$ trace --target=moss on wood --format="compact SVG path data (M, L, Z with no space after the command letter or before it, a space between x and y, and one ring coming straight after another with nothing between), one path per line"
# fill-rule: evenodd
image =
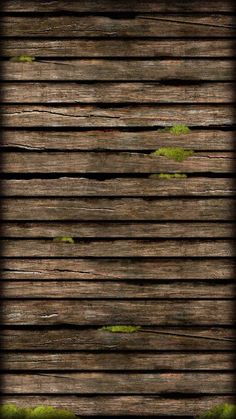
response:
M152 174L148 177L151 179L165 179L169 180L174 179L183 179L187 178L187 176L186 174L176 173L172 174L166 173L161 173L157 174Z
M189 157L193 156L194 152L195 151L185 149L181 147L161 147L150 154L149 156L154 157L159 156L163 156L168 158L169 159L181 162Z
M137 332L140 328L140 326L133 326L119 325L116 325L112 326L104 326L100 329L99 330L105 331L113 333L132 333Z
M60 242L74 244L75 242L73 238L71 237L57 237L53 239L53 242L57 242L56 243Z

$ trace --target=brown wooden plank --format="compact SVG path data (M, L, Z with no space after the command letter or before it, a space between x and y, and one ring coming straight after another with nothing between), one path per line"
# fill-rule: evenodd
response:
M124 222L114 223L110 222L102 223L78 223L70 222L72 223L30 222L1 223L1 234L3 237L18 238L41 238L72 237L79 240L85 238L145 238L224 238L233 238L235 234L235 225L231 223L218 222L217 224L208 222L202 223L190 223L186 222L178 223L138 223Z
M137 413L150 416L155 416L158 411L158 415L175 415L183 417L191 415L196 416L214 407L218 404L222 404L227 403L234 404L236 399L232 396L219 396L215 394L212 396L203 396L205 395L183 398L169 395L159 396L141 396L135 395L111 396L107 395L103 396L74 396L70 395L66 396L61 395L57 396L53 395L47 396L41 395L27 396L17 395L2 395L1 399L3 403L11 403L23 407L28 407L38 405L49 405L58 408L63 408L82 416L93 415L109 416L118 415L137 415Z
M3 149L11 147L30 150L92 150L148 150L152 151L162 146L175 146L186 147L196 150L201 150L234 151L235 131L211 130L193 130L187 135L174 136L167 133L161 132L156 129L140 132L111 129L106 130L72 131L48 131L20 130L14 129L8 130L2 130L2 142L1 146Z
M151 279L156 281L167 280L216 280L232 280L235 276L235 264L233 259L171 259L151 259L153 260L138 259L134 260L126 259L44 259L43 261L35 259L2 259L1 270L1 276L2 280L48 280L64 280L68 279L73 280L108 280L113 281L130 279L145 280Z
M118 371L133 370L145 370L149 371L156 370L160 371L165 370L173 371L178 370L215 371L219 370L229 371L234 369L234 353L187 353L183 354L165 353L101 353L82 353L84 352L56 353L39 352L37 353L10 353L0 355L1 364L3 369L8 371L21 370L43 371L52 370L58 371L61 370L78 370L83 371L90 370L99 371L114 370Z
M191 220L200 221L227 221L234 220L235 214L235 205L234 200L227 198L219 199L191 199L185 198L172 200L167 198L160 199L148 198L144 199L132 198L120 198L114 199L110 198L74 198L68 199L58 198L46 199L34 198L26 199L6 198L2 200L2 221L12 220L17 221L23 220L32 221L57 221L61 220L86 221L110 221L114 220L121 221L132 221L139 220L160 221L164 220L179 221L187 221Z
M170 103L230 103L234 102L234 92L236 88L234 83L206 83L187 85L180 85L172 86L159 83L101 83L89 84L67 83L34 83L30 82L26 83L6 83L2 85L3 102L8 103L39 103L43 104L52 103L117 103L121 102L126 103Z
M2 302L2 316L4 325L35 325L61 325L65 324L74 325L92 325L115 324L130 324L164 326L185 326L189 325L206 326L210 325L213 326L233 326L235 318L234 300L223 299L213 300L139 300L135 301L131 300L115 300L115 304L113 300L62 300L55 300L39 299L37 305L34 300L6 300Z
M234 61L230 59L198 59L197 62L193 59L177 60L160 59L156 60L127 60L91 59L69 60L63 61L54 59L53 61L43 60L30 63L18 63L7 61L2 61L2 79L5 81L15 81L19 80L24 81L67 81L102 81L160 81L172 79L179 80L223 81L234 81Z
M124 280L119 282L109 281L102 282L92 281L70 281L72 282L64 281L36 281L10 281L4 282L1 294L2 298L13 298L17 299L26 298L69 298L73 299L80 298L92 299L101 298L111 298L115 299L126 298L130 298L134 299L141 298L164 298L168 299L177 298L209 298L213 299L222 298L233 298L235 295L235 288L234 284L225 284L202 282L179 282L163 283L157 281L149 283L148 281L142 282L134 280Z
M51 153L38 153L34 152L20 153L7 152L2 155L2 172L9 173L109 173L137 173L176 172L190 173L195 172L205 172L226 173L235 172L236 154L228 152L224 153L220 152L216 153L205 152L199 152L183 161L178 162L163 156L153 156L141 153L135 153L115 152L117 153L87 152L67 153L61 152ZM184 195L184 186L187 188L188 179L183 183L182 179L177 181L177 184L182 185L182 195ZM158 189L158 180L149 180L145 182L154 184ZM114 196L116 184L113 180L109 182L113 184ZM168 182L163 182L168 190ZM117 191L120 191L119 182ZM70 188L67 192L70 193ZM84 189L86 192L86 185ZM143 193L145 196L145 189Z
M216 350L235 350L235 334L234 329L223 328L205 327L192 328L186 327L182 329L178 327L173 328L143 328L137 332L131 334L111 333L91 328L87 329L80 329L76 328L53 330L49 329L35 330L5 329L1 333L2 338L1 345L2 350L29 350L34 351L59 350L85 350L103 350L115 352L131 350L141 350L145 347L146 350L165 351L191 350L195 351Z
M131 373L123 374L119 373L99 372L61 373L63 372L51 373L42 372L44 373L13 374L1 374L3 393L5 394L10 393L25 394L29 393L33 394L48 393L49 388L51 393L56 394L60 393L65 394L114 394L118 393L127 394L137 393L144 394L174 393L178 388L178 393L186 394L190 393L203 394L234 394L234 374L229 372L205 373L200 372L158 373Z
M131 18L127 17L117 19L112 17L96 16L89 15L83 16L42 16L1 16L0 21L2 29L2 36L7 37L76 37L107 37L113 38L120 37L140 37L140 34L145 37L230 37L235 36L236 32L232 16L224 15L170 15L166 14L161 16L153 14L151 15L137 15Z
M24 42L18 39L13 40L10 38L4 40L1 46L1 55L8 58L26 54L30 56L45 58L52 57L104 57L176 57L234 57L234 52L236 48L236 44L235 40L229 39L214 39L214 41L200 38L196 40L189 39L185 40L179 39L157 39L119 39L105 39L101 40L97 39L46 39L24 39Z
M200 9L203 12L230 12L234 11L234 6L230 0L227 0L223 2L221 0L209 1L207 3L203 0L189 0L187 6L180 0L176 0L167 4L165 0L161 0L157 2L154 0L140 0L137 4L136 0L129 0L129 2L123 0L119 0L115 2L112 0L88 0L85 2L79 2L76 0L59 0L55 1L44 0L39 3L37 0L32 0L29 2L26 0L7 0L4 4L4 12L65 12L87 12L91 13L110 12L151 12L199 12Z
M74 244L68 245L68 243L57 243L47 240L1 240L1 255L5 257L89 257L180 257L212 257L233 257L235 254L235 244L233 240L186 240L188 239L178 241L174 240L159 240L154 240L91 240L87 242L80 240Z
M2 115L2 127L55 127L121 127L147 127L168 126L176 124L185 124L189 126L200 126L204 127L220 125L231 126L234 121L234 108L229 105L219 105L164 105L160 106L144 105L131 105L116 107L101 107L94 105L71 105L56 107L44 105L6 105L1 107Z

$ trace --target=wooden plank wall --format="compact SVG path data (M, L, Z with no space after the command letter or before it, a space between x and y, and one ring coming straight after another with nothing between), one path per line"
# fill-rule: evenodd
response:
M233 128L235 83L234 72L235 27L232 16L233 6L230 1L184 1L122 0L43 1L5 0L1 20L3 37L2 46L3 101L1 105L3 126L2 141L2 299L3 329L2 380L3 400L21 405L49 404L70 409L80 415L149 415L192 416L218 403L234 400L233 352L235 348L234 321L234 192L234 132ZM162 157L150 158L147 154L161 146L181 146L195 151L195 155L180 163ZM133 334L114 334L99 330L101 326L113 324L140 325L141 329ZM191 127L191 134L177 136L157 129L179 123ZM174 173L179 171L189 175L186 179L167 180L149 179L151 173ZM8 59L21 54L36 56L36 62L15 64ZM76 244L52 242L56 236L73 236Z

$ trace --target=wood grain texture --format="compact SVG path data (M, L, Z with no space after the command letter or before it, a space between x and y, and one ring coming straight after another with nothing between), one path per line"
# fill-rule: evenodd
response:
M183 161L177 162L164 156L153 156L141 153L132 153L118 152L114 153L90 152L64 153L66 152L46 153L38 153L34 152L20 153L5 152L2 156L2 173L9 173L88 173L145 173L149 174L159 172L181 172L185 173L200 172L231 173L235 172L236 158L236 153L222 153L199 152ZM157 189L160 180L147 180L154 183ZM183 184L181 179L176 182L188 188L186 180ZM114 196L116 193L116 184L114 181ZM166 181L163 184L168 185Z
M158 106L144 105L131 105L115 107L111 107L91 105L71 105L57 107L42 105L7 105L1 107L2 115L2 127L17 127L84 127L90 128L99 127L163 127L178 124L185 124L189 126L199 126L203 127L210 126L232 126L234 119L234 110L231 105L216 105L162 105Z
M140 353L136 352L132 353L89 353L81 352L59 353L35 352L13 353L9 352L4 358L4 354L0 354L0 359L2 367L5 371L23 370L42 371L53 370L84 371L88 370L101 371L112 370L117 371L136 370L134 371L145 370L150 371L155 370L161 371L165 370L174 371L178 370L189 371L215 371L219 370L224 371L232 371L234 368L234 355L232 352L224 353L187 353L183 354L165 353Z
M219 81L234 81L234 61L230 59L198 59L197 61L193 59L177 60L178 59L138 60L83 59L69 60L64 61L53 59L55 60L42 60L29 63L17 63L6 61L2 61L2 80L7 81L78 81L151 81L176 80Z
M211 281L211 283L205 282L177 282L163 283L159 281L152 282L135 280L124 280L122 281L100 281L102 282L92 281L87 282L85 281L47 281L29 281L25 282L19 281L6 281L2 287L1 297L4 298L24 299L29 298L44 298L48 299L59 298L68 298L72 299L81 298L91 299L110 298L116 299L129 298L135 299L144 298L163 298L167 299L184 298L194 298L192 299L207 298L213 299L222 298L234 298L235 288L234 284L221 284Z
M178 387L178 393L183 394L189 394L193 393L200 394L234 394L234 374L229 372L219 373L186 372L178 373L131 373L124 374L118 373L100 372L61 373L63 372L51 373L45 373L17 374L12 373L10 374L1 375L3 386L3 394L12 393L20 394L24 393L39 394L47 393L49 387L52 394L120 394L147 394L174 393Z
M230 280L234 279L236 266L233 259L208 258L172 259L168 258L160 259L110 259L105 258L101 259L52 259L44 258L43 262L37 259L2 259L1 272L1 276L2 280L98 280L108 280L112 281L132 279L133 280L153 280L157 281L166 280L222 280Z
M112 0L88 0L85 2L79 2L76 0L49 0L43 0L39 4L37 0L32 0L29 2L26 0L8 0L4 4L4 12L86 12L92 13L109 12L144 12L148 13L155 12L160 12L164 13L171 12L186 12L186 5L180 0L176 0L167 4L165 0L158 1L158 3L154 0L140 0L137 4L136 0L129 0L129 2L123 0L119 0L115 2ZM234 9L232 2L229 0L222 2L221 0L209 1L207 3L203 0L188 0L188 12L199 12L199 10L203 12L232 12Z
M141 350L145 347L146 350L163 351L200 351L234 351L236 342L234 328L204 327L183 327L161 328L153 327L143 328L134 334L111 333L92 328L86 329L79 329L76 327L68 329L64 328L51 330L46 328L37 330L34 325L34 330L8 329L6 328L1 332L2 338L1 346L3 350L20 350L43 351L51 350L56 351L61 350L70 351L108 351L113 353L123 351L136 351Z
M140 37L140 33L144 37L209 37L231 37L235 36L236 32L232 16L222 15L194 15L190 16L182 15L168 15L162 16L153 14L151 15L137 15L133 18L118 18L88 15L86 16L35 16L26 17L18 16L1 16L0 21L3 36L8 37L91 37L107 37L111 38L128 37Z
M89 57L87 58L96 57L149 57L197 57L201 58L218 57L234 57L234 53L236 46L235 40L229 39L216 39L213 41L200 38L196 40L189 39L185 40L179 39L174 39L169 40L164 38L141 40L143 39L105 39L101 40L97 39L63 39L59 38L55 39L24 39L23 45L21 40L8 38L4 40L1 46L1 53L3 57L8 58L20 55L25 54L42 58L57 57Z
M2 221L40 221L107 221L133 221L137 220L160 221L164 220L173 221L230 221L234 220L235 212L235 203L233 199L227 198L193 199L185 198L172 200L167 198L158 199L150 198L143 199L133 198L77 198L58 198L46 199L34 198L26 199L6 198L2 200Z
M188 222L156 223L114 222L116 223L108 222L94 223L88 222L84 223L76 222L67 223L47 222L6 222L1 224L1 233L2 237L15 238L43 238L70 237L77 238L78 241L84 238L96 239L101 238L191 238L233 238L235 231L235 225L231 223L218 222L218 223L201 222L195 223Z
M125 324L163 326L233 326L235 319L234 300L223 299L219 300L168 300L120 300L113 301L111 300L62 300L37 300L38 304L33 300L5 300L2 304L2 317L5 325L18 326L29 325L33 326L48 325L76 325L85 326L109 324Z
M98 240L91 240L87 242L82 240L72 245L68 245L68 243L57 243L47 240L1 240L1 245L2 249L1 254L4 257L58 257L62 258L71 257L159 257L206 257L231 257L235 256L235 245L234 240L186 240L159 240Z
M172 86L159 83L114 83L105 83L81 84L73 82L69 83L35 83L31 82L11 83L6 83L2 85L3 102L8 103L39 103L44 104L53 103L68 103L70 104L83 103L154 103L158 104L163 103L234 103L234 92L236 88L234 83L206 83L179 85Z
M10 130L6 129L2 131L2 149L7 149L12 147L17 149L36 150L92 150L136 150L148 150L152 151L162 146L175 146L186 147L197 150L234 151L235 131L228 131L209 129L192 130L188 135L175 136L168 133L161 132L154 128L149 131L129 131L114 129L94 129L82 131L77 130L71 131L51 131L19 130L13 128ZM172 125L168 122L168 126Z

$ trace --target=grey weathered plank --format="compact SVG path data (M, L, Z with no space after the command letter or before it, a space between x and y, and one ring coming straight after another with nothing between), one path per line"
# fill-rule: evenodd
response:
M39 103L43 104L52 103L117 103L121 102L126 103L176 103L230 103L234 102L234 92L236 88L234 83L207 83L179 85L172 86L159 83L114 83L99 83L91 84L87 83L83 84L73 83L47 83L43 82L39 83L28 82L18 83L6 83L2 87L3 102L8 103L12 102L17 103Z
M174 15L156 15L152 13L152 15L137 15L132 18L126 17L117 19L112 16L94 16L90 15L84 16L66 16L33 16L25 17L13 15L14 16L1 16L0 21L2 29L2 36L13 37L82 37L108 37L112 38L121 37L140 37L140 35L147 37L213 37L230 37L235 36L236 30L234 25L232 16L226 15Z
M63 258L70 257L162 257L206 257L231 257L235 256L235 244L233 240L186 240L188 239L178 241L174 240L157 240L91 240L87 242L80 240L74 244L68 245L68 243L57 243L47 240L1 240L1 256L6 257L59 257Z
M167 4L165 0L161 0L157 2L154 0L141 0L137 3L136 0L129 0L129 2L123 0L119 0L115 2L112 0L88 0L85 2L79 2L76 0L63 0L55 1L44 0L39 3L37 0L32 0L29 2L26 0L7 0L4 4L4 12L64 12L87 12L91 13L104 12L161 12L186 12L186 4L180 0L176 0ZM207 3L203 0L189 0L187 8L188 12L199 12L200 9L203 12L230 12L234 11L234 6L230 0L227 0L223 2L221 0L209 1Z
M170 79L181 80L222 81L234 81L234 61L231 59L200 59L196 60L192 59L179 60L175 59L141 60L134 60L84 59L68 60L64 61L53 59L51 60L42 60L30 63L17 63L6 61L2 61L2 79L5 81L15 81L19 80L24 81L86 81L161 81Z
M173 221L187 221L191 220L200 221L227 221L234 220L235 216L235 203L233 199L226 198L196 199L183 198L181 199L172 199L164 198L160 199L148 198L144 199L132 198L73 198L69 199L57 198L48 199L26 198L6 198L2 200L2 221L12 220L17 221L23 220L26 221L57 221L61 220L66 221L111 221L115 220L120 221L132 221L139 220L160 221L164 220Z
M46 152L42 153L33 152L21 153L5 152L2 156L2 172L9 173L140 173L181 172L186 173L199 172L206 172L227 173L235 172L236 154L229 152L225 153L221 152L199 152L183 161L179 162L163 156L152 156L147 154L118 152L113 153L93 152L85 152L67 153L63 152L49 153ZM188 181L177 180L176 184L182 185L182 195L184 195L184 187L188 188ZM110 183L114 190L114 196L116 193L116 184L118 188L117 193L120 189L119 184L111 180ZM146 183L153 184L158 188L158 184L161 180L146 180ZM168 191L168 181L164 183ZM86 185L84 189L86 196ZM145 188L142 193L145 195ZM99 187L97 194L99 196Z
M24 54L43 58L54 57L114 57L194 57L233 57L236 46L235 40L229 39L216 39L213 41L200 38L196 40L189 39L185 40L179 39L145 39L108 39L99 40L99 39L54 39L25 39L23 44L21 40L8 38L4 40L1 46L1 55L8 58Z
M130 372L125 374L104 372L70 372L66 373L58 372L45 372L41 373L1 374L3 393L32 394L48 393L49 389L51 394L119 394L147 394L174 393L178 387L178 393L187 394L195 393L198 394L234 394L234 374L229 372L205 373L201 372L141 373L134 373Z
M9 330L5 328L1 333L2 339L1 344L2 350L25 350L38 351L57 350L68 350L78 351L87 350L91 351L98 350L117 352L122 351L134 351L141 350L145 347L146 350L164 351L195 350L193 351L215 350L235 350L235 333L233 328L204 328L200 327L196 328L192 328L186 327L181 329L180 327L170 328L158 328L154 327L150 328L143 328L139 331L131 334L117 333L111 333L92 328L86 329L78 329L78 327L68 329L64 328L57 330L45 329L35 330L34 326L34 330L14 329Z
M179 222L165 223L149 223L121 222L117 223L107 222L103 223L89 222L85 223L75 222L68 223L36 222L14 222L6 223L1 223L1 234L3 237L18 238L52 238L62 236L77 238L79 240L85 238L158 238L230 238L235 236L235 225L231 223L218 222L217 224L208 222L202 223ZM37 184L33 187L38 188Z
M99 149L104 150L154 150L162 146L170 145L173 146L187 147L196 150L201 150L234 151L235 131L209 130L194 130L187 135L174 136L168 133L161 132L156 129L149 131L143 131L139 132L119 130L116 129L83 131L50 131L18 130L13 128L12 130L2 130L2 141L1 146L3 149L11 147L20 149L39 150L95 150Z
M2 115L2 127L17 127L85 127L89 128L100 127L149 127L168 126L176 124L185 124L189 126L199 126L204 127L221 125L232 126L234 119L234 110L233 106L220 104L216 105L133 105L114 107L109 107L105 106L101 107L94 105L69 105L65 106L29 105L6 105L1 107Z
M196 300L149 300L109 300L57 300L43 299L37 300L38 304L33 300L18 300L4 300L2 303L2 316L4 325L18 326L27 325L37 326L42 325L82 325L125 324L131 324L161 326L219 326L233 326L235 319L234 300L224 299L210 300L212 299Z
M2 395L1 399L3 403L12 403L18 406L26 407L38 405L50 405L59 408L63 408L67 410L72 411L77 414L86 416L89 415L93 416L100 415L108 416L119 415L136 415L138 411L145 415L154 415L158 412L159 415L175 415L183 417L191 415L196 416L214 407L218 404L228 403L233 404L236 399L232 396L219 396L215 394L211 396L203 396L205 395L183 398L177 397L165 394L164 397L155 395L151 396L132 395L114 396L104 395L106 396L74 396L70 395L66 396L61 395L59 396L52 395L48 396L40 395L29 396L19 395Z
M235 288L234 284L209 282L176 282L163 283L160 281L150 282L137 280L107 281L88 281L90 282L82 281L36 281L6 281L2 287L1 298L13 298L17 299L28 298L69 298L73 299L80 298L92 299L101 298L112 298L114 299L129 298L135 299L140 298L164 298L168 299L177 298L209 298L213 299L222 298L233 298L235 295Z
M215 280L232 280L235 276L235 264L233 259L166 259L154 259L150 260L146 259L101 259L46 259L42 261L35 259L2 259L1 270L1 276L2 280L61 280L108 280L112 281L129 279L146 280L150 279L158 281L165 280Z
M187 353L183 354L165 353L110 353L87 353L83 352L57 353L38 352L22 353L13 353L9 352L6 354L1 354L0 357L1 364L3 369L8 371L19 370L45 371L50 370L75 370L83 371L90 370L98 371L103 370L122 370L145 370L149 371L156 370L160 371L165 370L173 371L178 370L214 371L219 370L229 371L234 369L234 353Z

